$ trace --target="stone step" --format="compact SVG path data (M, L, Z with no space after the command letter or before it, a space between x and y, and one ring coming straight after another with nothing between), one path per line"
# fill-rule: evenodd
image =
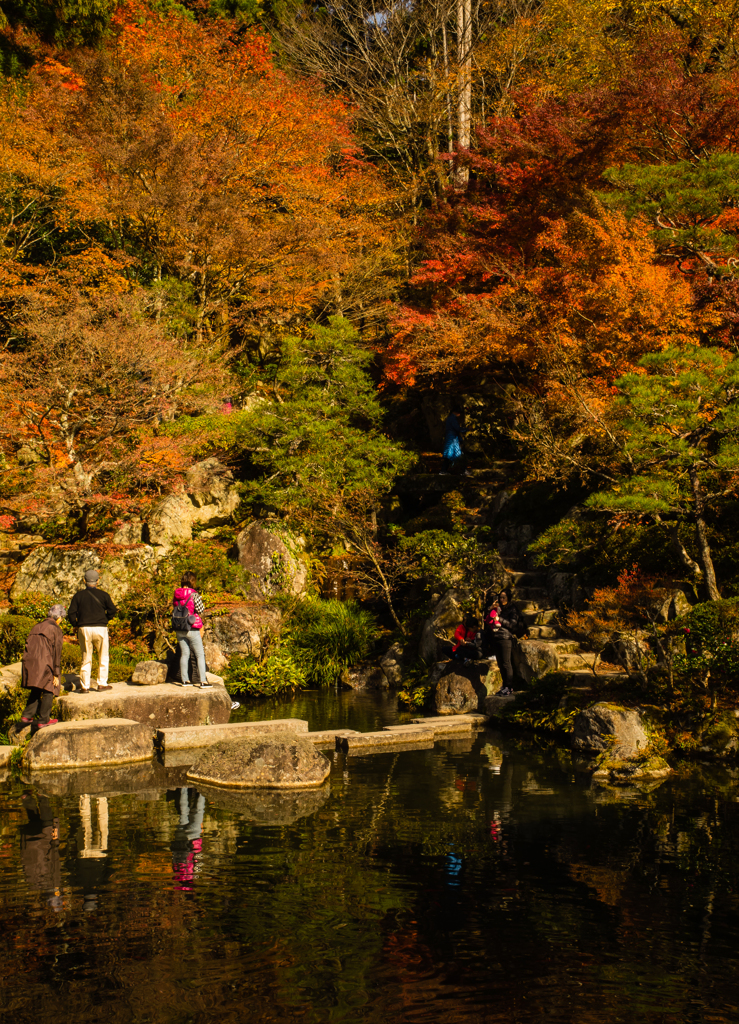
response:
M262 733L292 732L302 734L308 734L308 721L295 718L250 722L244 722L216 725L208 725L158 729L154 740L159 749L167 751L208 747L218 742L251 737L255 734Z
M556 623L558 618L558 613L557 609L547 608L540 609L521 613L527 625L547 625L551 623Z
M473 713L469 714L413 719L412 724L418 727L433 729L435 737L451 736L470 733L484 726L486 719L485 715ZM399 728L397 727L384 727L388 730Z
M184 687L178 683L165 683L147 686L124 683L114 683L111 690L100 692L93 690L88 693L76 691L59 697L60 720L65 722L96 719L122 718L147 724L152 730L174 727L200 726L206 723L221 725L228 722L231 711L231 698L221 683L204 690L194 686Z
M560 632L556 627L545 625L528 625L528 637L531 639L556 639L560 637Z
M348 753L360 753L407 750L422 748L426 749L434 746L434 730L430 728L416 727L413 729L386 731L339 736L336 739L336 750Z

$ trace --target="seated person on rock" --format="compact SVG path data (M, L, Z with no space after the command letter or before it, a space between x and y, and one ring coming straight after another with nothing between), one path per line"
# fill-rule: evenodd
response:
M478 653L476 644L479 621L474 617L467 614L463 622L459 624L455 631L452 652L452 656L454 660L468 661L477 659Z
M173 604L172 625L175 630L180 649L180 676L183 686L191 685L189 674L191 653L196 659L201 689L210 688L211 684L207 680L205 657L201 632L203 628L202 614L206 610L201 596L196 589L196 578L194 572L186 571L181 578L181 586L174 591Z
M38 730L58 721L49 718L54 698L60 695L62 636L60 624L65 614L65 608L59 604L54 604L49 610L47 618L33 627L28 636L22 660L22 687L30 690L28 702L21 716L21 725L31 725L35 716L38 712Z

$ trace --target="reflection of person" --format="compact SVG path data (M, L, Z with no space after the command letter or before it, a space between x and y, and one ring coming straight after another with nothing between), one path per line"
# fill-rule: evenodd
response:
M174 793L175 806L179 814L179 821L171 847L173 855L173 870L176 889L186 892L192 891L197 864L196 856L203 849L201 836L205 805L205 798L194 789L185 787L177 789Z
M98 690L113 689L107 684L109 669L109 645L108 622L117 615L117 609L108 593L98 588L99 574L96 570L92 569L85 572L85 589L78 590L73 597L69 607L68 618L71 624L78 628L78 640L82 654L80 673L82 692L89 692L92 665L93 649L98 653L99 660L97 686Z
M26 725L31 724L37 712L39 717L38 728L42 728L50 724L55 724L57 720L50 720L50 713L54 698L60 695L60 686L62 638L60 623L66 613L63 605L55 604L50 608L47 618L33 627L28 636L22 660L22 687L30 690L28 702L21 716L21 724Z
M84 903L83 910L90 911L97 909L98 892L104 882L107 864L108 834L108 802L106 797L92 797L86 793L79 797L79 807L82 826L82 844L78 851L77 877L83 890ZM93 808L96 812L96 822L94 821Z
M30 790L22 794L22 803L28 817L28 822L20 828L21 842L21 862L30 888L41 893L46 899L49 906L58 911L62 909L61 883L61 867L59 849L59 821L54 815L47 797L40 795L36 798Z

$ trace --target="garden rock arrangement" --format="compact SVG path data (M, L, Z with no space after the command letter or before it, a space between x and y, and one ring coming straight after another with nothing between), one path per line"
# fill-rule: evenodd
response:
M282 617L278 610L260 602L243 602L223 609L217 607L206 612L204 619L203 641L207 664L216 672L222 671L233 657L259 656L265 636L279 633Z
M574 720L572 731L572 746L574 750L596 754L608 752L613 759L622 759L637 756L645 752L650 744L647 724L638 711L607 703L597 703L580 713Z
M188 780L197 784L244 788L297 789L321 786L330 773L330 762L308 738L296 733L289 735L259 735L252 738L214 744L207 752L188 772Z

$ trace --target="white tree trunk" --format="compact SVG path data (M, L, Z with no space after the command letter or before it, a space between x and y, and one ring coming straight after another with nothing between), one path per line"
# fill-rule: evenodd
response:
M457 48L458 80L457 141L459 149L468 149L471 141L472 70L472 0L457 0ZM456 165L455 174L455 184L457 188L465 189L469 179L469 167Z

